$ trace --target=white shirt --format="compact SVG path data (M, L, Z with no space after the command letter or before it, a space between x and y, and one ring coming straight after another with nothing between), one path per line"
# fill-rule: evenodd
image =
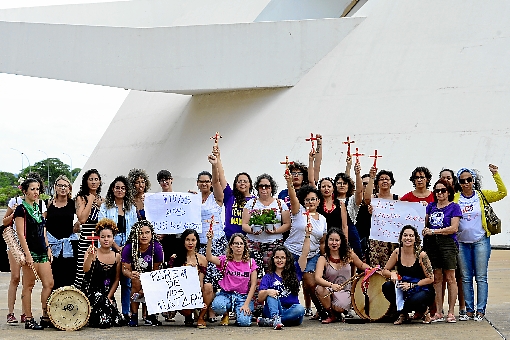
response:
M281 224L282 219L279 205L278 204L278 199L274 199L272 203L266 206L257 198L255 203L254 198L248 201L245 206L245 209L251 210L276 209L276 219L280 221L280 223L275 225L275 229L282 225ZM275 241L283 238L283 234L269 234L264 231L260 235L247 234L248 240L264 243L272 243ZM282 212L289 210L287 206L283 200L279 200Z
M471 243L477 242L485 236L485 231L482 226L480 200L476 191L473 196L469 198L464 197L461 193L458 203L462 212L462 218L459 224L459 229L457 235L458 242Z
M223 210L222 206L219 206L215 198L213 193L211 193L201 207L202 231L199 235L201 244L203 245L207 244L207 236L206 236L210 226L210 222L205 222L212 219L210 218L214 215L215 222L213 226L214 239L218 239L225 235L224 232L224 217Z
M296 215L291 215L291 229L288 237L284 244L293 255L300 255L302 252L305 234L306 234L305 229L307 225L307 216L302 214L307 210L300 204L300 209ZM307 258L311 258L320 252L320 240L327 231L326 220L324 216L317 213L319 217L317 221L313 216L310 216L310 222L313 228L310 237L310 250Z

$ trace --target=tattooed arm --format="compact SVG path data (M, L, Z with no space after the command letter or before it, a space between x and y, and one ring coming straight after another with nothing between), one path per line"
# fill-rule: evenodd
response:
M420 263L426 277L418 282L418 285L422 286L432 284L434 281L434 276L433 271L430 260L426 252L422 251L420 254Z

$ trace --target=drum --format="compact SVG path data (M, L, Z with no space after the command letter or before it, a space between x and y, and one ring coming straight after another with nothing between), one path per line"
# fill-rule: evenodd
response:
M386 280L383 276L375 272L369 279L369 284L366 296L362 289L361 285L363 277L357 278L353 283L351 290L352 307L358 316L363 319L374 321L381 319L390 311L390 303L383 294L382 287Z
M47 312L50 319L54 326L62 330L71 331L78 330L87 324L91 310L89 301L84 293L72 286L65 286L54 291L49 297L47 305Z

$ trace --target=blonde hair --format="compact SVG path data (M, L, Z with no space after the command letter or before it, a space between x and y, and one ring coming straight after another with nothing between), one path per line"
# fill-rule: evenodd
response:
M98 237L100 233L103 230L107 229L111 230L113 235L115 236L117 234L118 230L116 223L111 219L107 218L103 218L96 224L95 228L95 232Z
M57 192L56 187L59 180L62 180L67 182L69 186L69 191L67 195L68 200L69 199L72 199L72 193L71 195L72 189L72 185L69 179L64 175L59 175L61 176L58 176L54 183L55 191L53 196L52 201L55 201L57 198Z

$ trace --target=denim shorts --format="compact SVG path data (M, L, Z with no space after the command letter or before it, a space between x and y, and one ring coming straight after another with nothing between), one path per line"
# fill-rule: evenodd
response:
M452 270L456 270L457 264L458 248L453 238L449 235L429 235L425 237L424 244L424 249L429 257L433 269Z
M316 265L320 256L320 252L311 258L308 258L307 261L306 267L304 271L302 271L298 263L299 257L301 256L294 254L293 254L295 262L297 278L300 282L302 279L303 273L314 273L316 268Z

